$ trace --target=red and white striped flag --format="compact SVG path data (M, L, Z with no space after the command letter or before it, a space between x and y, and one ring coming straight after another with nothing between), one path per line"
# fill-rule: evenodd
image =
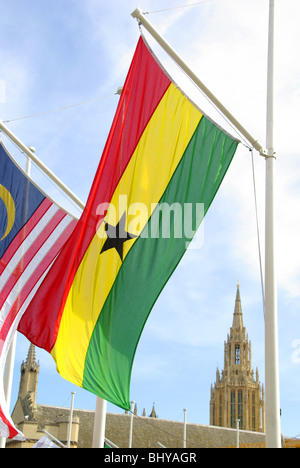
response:
M0 436L7 438L24 440L24 435L13 425L6 402L3 385L3 376L7 354L21 318L55 258L75 227L77 221L45 196L27 177L23 172L12 160L2 145L0 143Z

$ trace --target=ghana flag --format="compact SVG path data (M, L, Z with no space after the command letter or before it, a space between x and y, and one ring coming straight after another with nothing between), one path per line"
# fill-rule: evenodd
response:
M182 227L183 219L173 213L173 207L193 206L202 203L207 211L222 181L239 143L204 116L182 93L167 76L142 37L138 43L122 92L113 122L87 202L86 207L74 231L43 282L22 319L18 329L33 343L49 351L55 360L58 372L66 379L125 409L130 409L129 392L132 365L138 342L148 316L156 300L184 253L191 238L187 238ZM169 208L168 230L163 228L164 214L162 207ZM200 220L193 217L198 225Z

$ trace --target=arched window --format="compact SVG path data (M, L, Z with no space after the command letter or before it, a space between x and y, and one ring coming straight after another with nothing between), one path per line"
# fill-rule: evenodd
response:
M242 390L239 390L238 393L238 418L240 421L240 427L242 430L243 426L243 394Z
M235 347L235 364L238 365L240 364L240 345L236 344Z
M235 397L235 393L234 389L231 393L231 427L234 428L236 427L236 404Z
M252 430L255 430L256 422L255 413L256 405L256 401L255 392L253 392L252 395Z

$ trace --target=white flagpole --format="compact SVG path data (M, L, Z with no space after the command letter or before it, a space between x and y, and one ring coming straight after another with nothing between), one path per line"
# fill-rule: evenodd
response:
M236 422L236 448L239 449L239 435L240 423L240 419L237 419Z
M13 378L15 355L17 336L17 332L15 332L6 358L5 367L3 378L4 388L6 403L9 408L11 399L11 394ZM0 448L6 448L6 437L0 437Z
M84 209L84 204L65 184L43 163L37 157L30 148L25 145L19 140L17 136L10 131L4 124L0 119L0 130L2 130L10 140L11 140L42 170L46 175L62 189L64 193L66 193L69 197L74 202L82 209Z
M67 443L67 448L70 448L71 439L72 427L73 418L74 402L74 397L75 393L74 391L72 392L71 393L72 396L71 401L70 413L69 420L68 436Z
M268 73L267 108L267 132L266 140L267 145L266 168L266 201L265 260L265 390L266 400L265 404L266 420L266 448L281 448L280 410L279 375L278 327L277 298L277 287L275 257L275 202L274 198L275 190L275 166L276 162L273 137L274 130L273 126L274 108L274 24L275 0L270 0L269 7L269 28Z
M132 448L132 444L133 430L133 425L134 407L134 403L135 402L131 401L131 408L130 421L129 438L129 448Z
M93 437L92 448L104 448L105 434L106 419L106 415L107 401L97 396L96 401L96 405L94 425L94 430Z
M251 145L261 154L265 155L262 145L257 141L229 111L207 87L181 58L171 46L156 30L145 17L140 8L138 8L130 15L137 19L160 45L163 49L187 75L195 84L217 108Z

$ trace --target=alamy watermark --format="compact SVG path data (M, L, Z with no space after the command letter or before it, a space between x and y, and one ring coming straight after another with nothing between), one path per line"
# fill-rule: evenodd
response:
M295 349L293 353L292 354L292 362L295 364L300 364L300 339L295 339L292 343L292 348L294 348Z
M107 237L107 227L117 226L121 219L126 213L126 229L114 230L116 236L122 237L130 233L136 237L148 238L179 239L184 239L186 248L190 245L190 249L199 249L203 246L204 240L204 203L186 203L182 204L177 202L171 204L165 203L151 203L149 207L145 203L136 202L129 204L127 195L120 195L117 205L110 203L102 203L97 206L96 215L100 217L97 227L97 236L104 239ZM114 235L111 228L110 237ZM105 216L105 223L102 222Z

